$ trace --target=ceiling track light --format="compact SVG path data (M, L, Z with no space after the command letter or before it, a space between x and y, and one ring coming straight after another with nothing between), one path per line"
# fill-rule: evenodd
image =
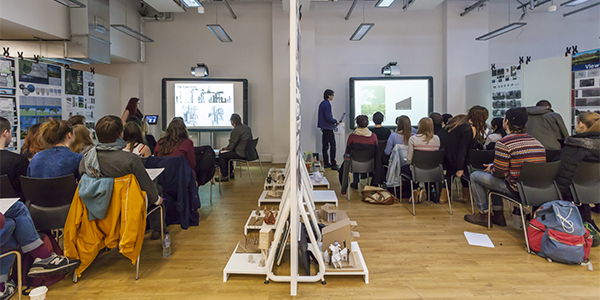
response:
M524 26L528 24L527 23L521 22L514 22L498 29L490 32L479 37L475 40L482 41L486 41L496 37L514 30Z
M111 24L110 26L115 29L142 42L154 42L154 40L143 34L124 24Z
M571 0L566 2L565 2L560 5L561 6L576 6L580 4L582 4L591 0Z
M600 5L600 2L598 2L593 4L592 4L581 8L564 14L563 13L563 17L566 17L580 12L594 7Z
M85 8L86 6L86 5L76 0L54 0L54 1L70 8Z

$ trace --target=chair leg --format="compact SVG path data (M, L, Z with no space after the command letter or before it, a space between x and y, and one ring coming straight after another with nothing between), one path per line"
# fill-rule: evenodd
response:
M72 278L73 283L77 283L78 279L76 272L74 270L73 275L73 280Z
M445 180L446 191L448 198L449 209L450 215L454 215L453 214L451 203L452 201L449 193L448 184L447 180Z
M472 209L472 214L474 214L475 213L474 208L474 207L473 193L472 188L469 180L468 185L468 186L470 193L470 198Z
M17 281L18 289L17 291L19 300L22 300L22 266L21 261L22 263L21 257L21 253L17 251L15 251L16 258L17 262L17 273L18 277Z
M247 167L247 171L248 171L251 183L253 185L251 174L249 167L249 163L250 162L246 161ZM240 169L241 170L241 167L240 165ZM242 172L240 171L240 173Z
M526 228L524 215L523 208L522 204L519 204L520 212L521 213L522 225L527 248L527 252L530 254L531 252L527 235L527 228Z
M260 156L259 158L259 164L261 172L261 178L265 178L264 177L262 166L262 163L260 159Z
M212 205L212 192L213 186L212 188L213 183L211 179L210 186L210 202Z
M416 216L415 203L416 199L414 199L414 191L412 191L413 186L413 182L411 179L411 196L413 211L413 216Z
M139 268L140 260L140 256L138 256L136 264L136 275L135 279L138 280L139 278Z
M352 176L350 175L348 177L347 195L347 200L350 201L351 201L351 197L352 189L350 185L351 184L351 180ZM349 173L351 174L353 173Z
M491 210L492 204L491 197L491 193L488 193L488 231L491 230Z

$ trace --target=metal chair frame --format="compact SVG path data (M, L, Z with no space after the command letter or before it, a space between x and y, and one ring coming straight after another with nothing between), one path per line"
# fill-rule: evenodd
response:
M438 163L438 165L433 168L429 169L422 169L428 171L433 170L437 168L440 173L440 181L434 181L437 182L444 182L446 188L446 192L448 197L449 212L451 216L453 213L451 203L451 198L449 192L448 183L443 173L443 160ZM420 182L416 179L417 175L415 171L415 167L412 163L410 166L412 177L410 178L402 173L401 179L402 177L410 179L411 185L411 199L413 210L413 216L416 216L415 203L414 194L412 191L412 189L414 182ZM423 151L415 150L414 154L415 156L419 153L424 152L422 153L435 152L441 152L444 150L430 151ZM430 191L428 191L428 200L430 197ZM414 155L413 157L413 163L414 161ZM434 183L433 181L429 183ZM442 157L443 158L443 154Z
M246 163L251 183L252 185L253 183L251 173L249 167L249 163L258 160L260 166L261 174L261 178L264 178L261 159L260 158L260 154L259 156L256 152L257 159L253 160L241 159L230 159L227 165L228 167L228 175L231 174L230 171L230 164L234 164L237 162L241 164L237 165L239 166L239 171L240 179L242 176L242 170L241 163L245 163ZM257 152L256 148L257 143L258 145L258 138L251 140L253 144L255 140L257 142L256 143L252 150ZM235 170L235 165L233 165L233 169ZM248 153L248 149L247 147L246 153Z
M21 257L22 257L21 253L17 250L14 250L0 254L0 258L2 258L6 257L10 255L15 255L16 257L17 269L17 277L18 275L17 283L18 287L17 289L18 299L21 300L22 298L22 270Z

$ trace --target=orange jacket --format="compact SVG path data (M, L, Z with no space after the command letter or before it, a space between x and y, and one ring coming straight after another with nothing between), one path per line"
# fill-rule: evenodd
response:
M134 175L130 174L119 178L115 178L111 201L104 219L89 221L88 216L88 210L79 196L79 187L75 193L65 225L65 237L64 242L65 254L68 258L81 260L81 264L75 271L78 277L92 263L99 251L105 247L112 248L119 247L119 252L135 263L141 251L146 225L146 193L141 190L137 180Z

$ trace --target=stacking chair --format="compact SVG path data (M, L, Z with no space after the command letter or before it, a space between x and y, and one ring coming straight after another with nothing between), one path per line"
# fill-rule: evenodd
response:
M0 198L17 198L19 197L16 192L15 192L11 183L10 180L7 175L1 175L0 178Z
M28 208L35 226L37 230L44 232L64 228L71 204L77 187L77 183L73 174L55 178L33 178L21 176L20 180L24 196L28 202Z
M546 149L546 162L551 162L560 158L559 156L560 154L560 150L550 150Z
M466 173L464 174L462 179L467 180L468 182L470 194L470 198L472 209L472 213L475 214L474 205L473 192L470 181L470 176L473 172L478 171L483 171L487 168L483 164L489 164L493 163L495 155L495 150L483 150L485 151L477 150L471 150L469 154L469 159L467 167L468 174Z
M451 199L450 199L448 183L444 175L444 170L443 166L444 154L444 150L430 151L423 151L415 150L413 156L412 163L410 167L412 174L412 178L410 178L412 189L413 182L430 183L443 182L445 183L446 191L448 196L449 212L452 215ZM414 193L411 192L411 197L413 209L413 215L416 215Z
M579 166L570 189L573 196L574 201L577 205L584 204L600 204L600 163L594 163L582 161Z
M362 174L366 173L367 174L375 172L375 156L371 155L370 159L364 160L355 153L360 151L355 151L350 157L349 171L347 175L348 179L348 189L353 180L353 176L348 175L350 174L357 173ZM347 191L347 198L349 202L351 199L351 191Z
M253 162L257 160L258 160L260 167L261 173L261 177L264 177L262 167L262 163L256 149L258 142L258 138L251 140L248 141L246 148L246 159L231 159L228 165L228 172L229 170L229 164L236 162L242 163L246 163L251 183L252 184L253 184L251 174L249 167L249 162ZM241 164L240 166L240 178L241 176ZM229 171L228 174L232 174Z
M496 195L518 205L520 210L522 221L522 225L528 253L531 253L527 236L527 229L524 216L523 206L539 206L547 202L558 200L562 200L560 192L554 180L560 168L560 161L547 163L537 163L525 162L522 167L517 183L519 198L492 191L488 193L488 230L491 230L491 209L492 205L491 196Z
M2 258L6 257L10 255L15 255L17 268L17 290L16 294L18 295L18 299L21 300L22 298L22 266L21 261L22 263L21 256L22 256L21 252L17 249L8 249L8 251L1 254L0 253L0 258Z

